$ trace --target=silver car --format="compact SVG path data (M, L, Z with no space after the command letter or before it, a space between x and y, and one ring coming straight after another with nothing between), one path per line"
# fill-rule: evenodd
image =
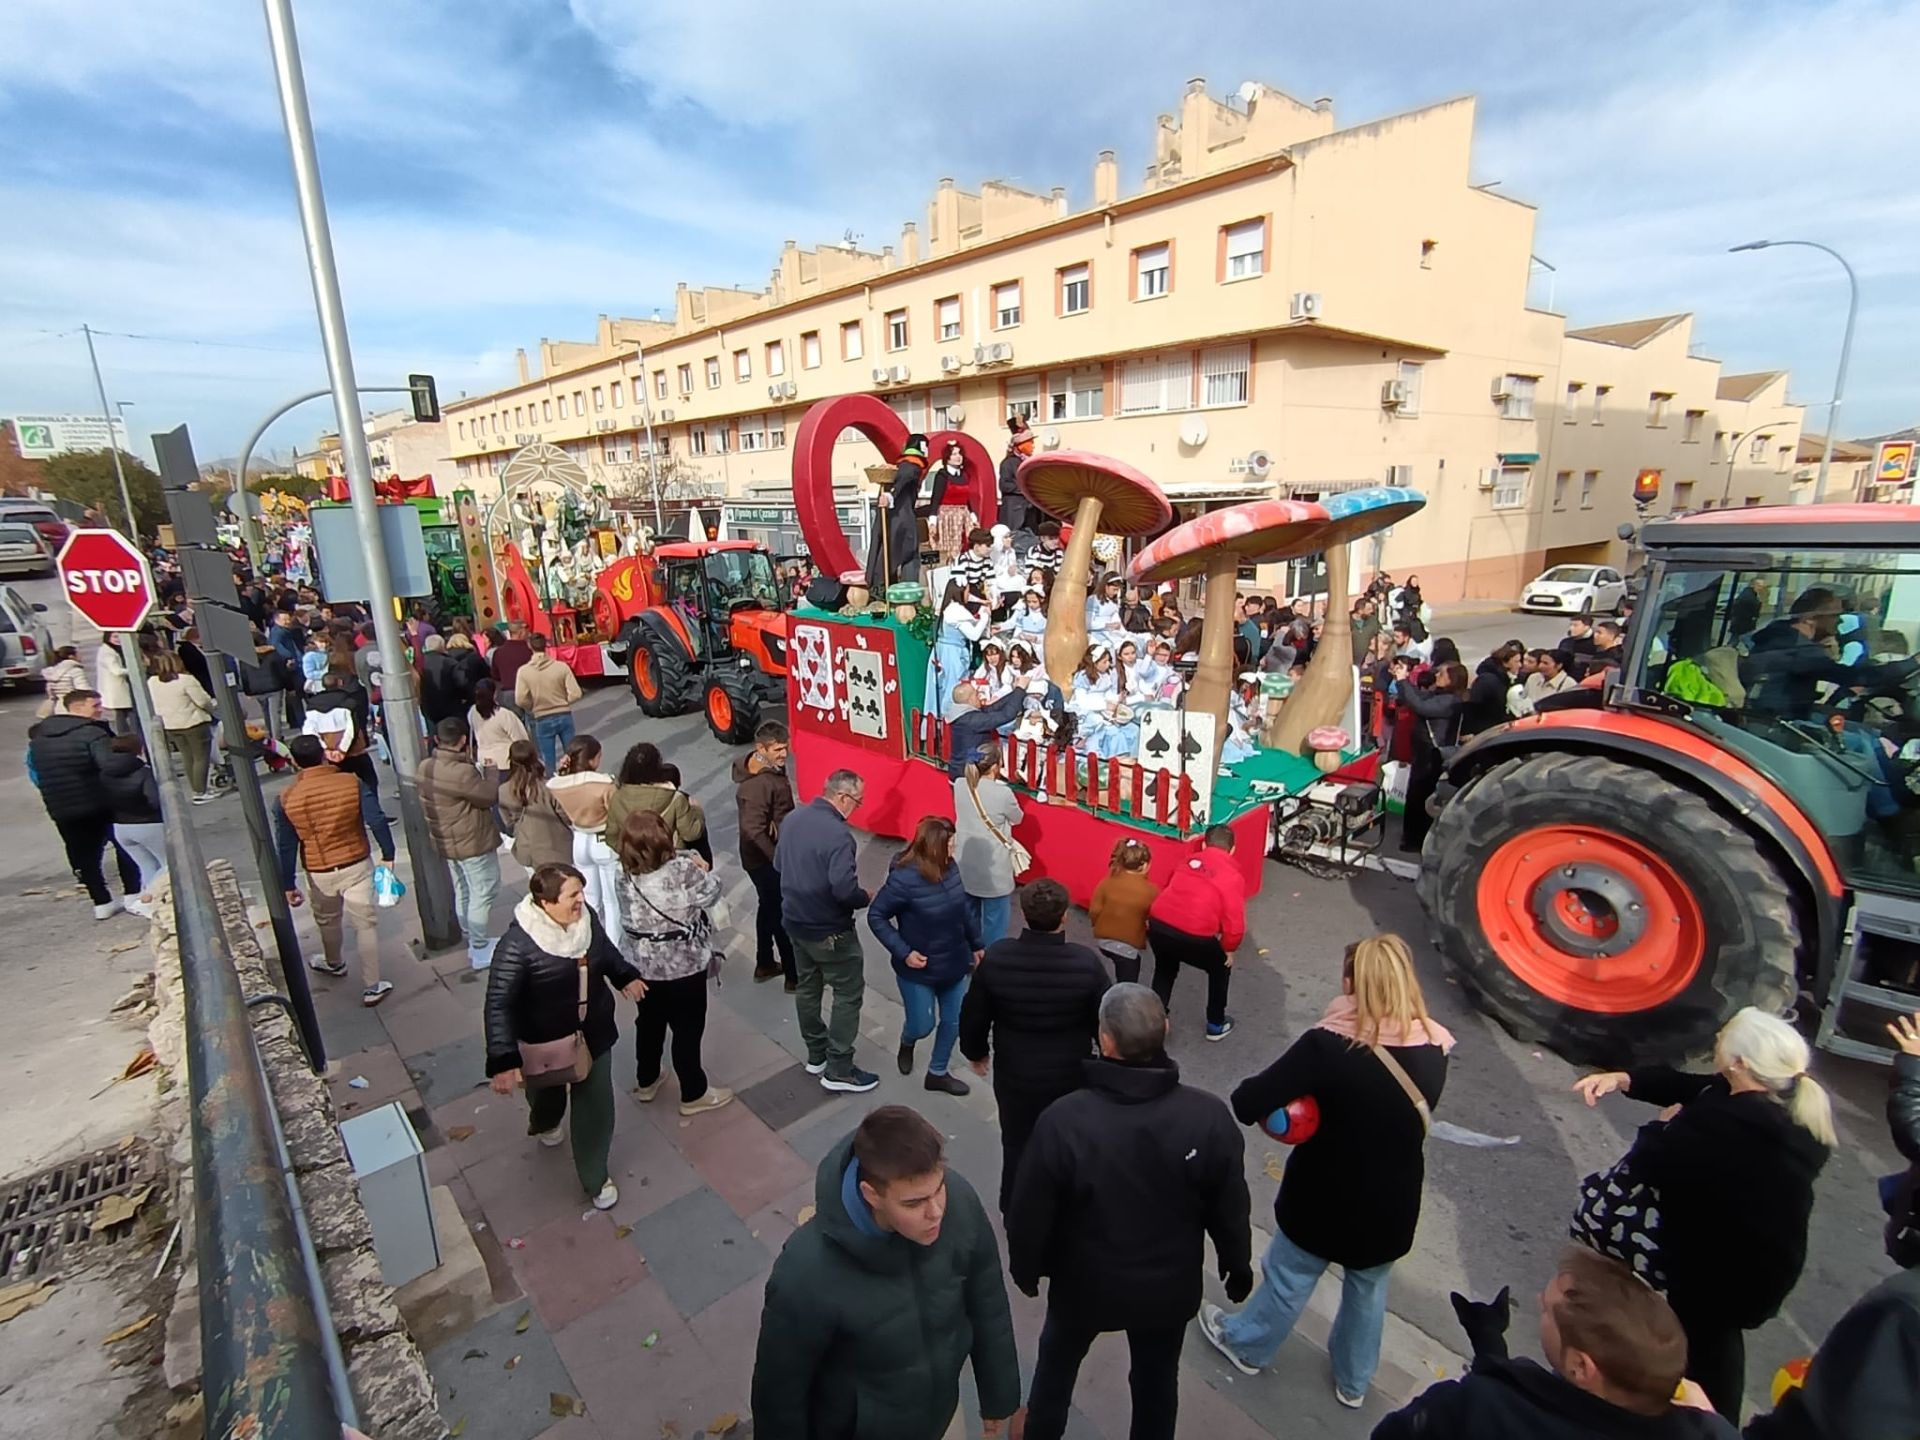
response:
M10 687L37 680L52 649L51 635L44 620L46 606L28 601L10 585L0 585L0 683Z
M46 543L33 525L22 522L10 523L0 514L0 576L45 576L53 573L54 561Z

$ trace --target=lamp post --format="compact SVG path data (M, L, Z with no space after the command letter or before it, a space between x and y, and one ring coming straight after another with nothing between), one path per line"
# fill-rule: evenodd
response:
M1730 247L1730 253L1759 250L1779 246L1797 246L1821 250L1838 262L1846 273L1849 285L1849 303L1834 391L1828 410L1822 454L1817 475L1814 504L1823 502L1838 419L1843 400L1857 313L1858 297L1857 277L1851 266L1839 252L1822 243L1804 240L1759 240Z

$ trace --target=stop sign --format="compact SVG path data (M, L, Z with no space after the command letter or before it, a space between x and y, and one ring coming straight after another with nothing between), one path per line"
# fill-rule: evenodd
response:
M155 587L145 555L120 532L110 529L76 529L69 534L57 557L58 571L72 608L102 632L136 629L155 603Z

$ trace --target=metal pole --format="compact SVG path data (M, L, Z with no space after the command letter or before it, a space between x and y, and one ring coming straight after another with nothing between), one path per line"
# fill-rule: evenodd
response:
M119 645L130 693L149 762L154 769L157 779L164 780L173 768L164 730L153 712L144 664L139 647L137 630L120 632Z
M107 426L110 452L129 528L129 537L137 544L141 536L123 466L119 444L115 438L113 409L108 400L89 324L83 324L82 328L86 341L103 417Z
M286 130L323 347L326 354L350 498L370 586L372 619L381 657L381 687L388 739L398 783L400 810L412 863L415 896L426 946L431 950L450 948L462 939L452 913L451 881L444 863L430 844L418 796L417 771L422 755L420 710L399 622L393 611L395 595L381 533L366 437L356 398L358 393L290 0L263 0L278 90Z
M250 434L240 453L235 484L235 512L248 546L251 563L257 570L260 566L263 541L247 486L247 475L252 452L268 428L293 409L304 403L331 395L330 389L317 389L297 396L281 405L260 422ZM407 386L358 387L357 393L411 393Z
M643 416L647 438L649 487L652 493L656 522L656 534L664 530L663 510L658 478L652 412L653 394L651 388L647 386L647 376L645 371L644 346L636 346L636 361L640 368L639 380L643 387Z

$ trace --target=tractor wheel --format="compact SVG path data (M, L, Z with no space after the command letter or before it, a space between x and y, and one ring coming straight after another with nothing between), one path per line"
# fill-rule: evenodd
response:
M1657 772L1601 756L1544 754L1505 761L1474 781L1441 810L1424 848L1418 887L1440 952L1481 1006L1520 1039L1544 1044L1574 1062L1616 1067L1677 1060L1707 1052L1720 1025L1744 1005L1784 1014L1795 1000L1799 926L1785 875L1762 853L1751 832L1705 799Z
M635 635L629 648L628 664L630 684L637 704L648 716L665 717L683 713L690 708L696 692L686 659L671 642L663 643L653 634L642 632Z
M760 705L751 685L730 672L710 676L705 689L703 710L712 734L724 744L741 744L750 741L760 722Z

